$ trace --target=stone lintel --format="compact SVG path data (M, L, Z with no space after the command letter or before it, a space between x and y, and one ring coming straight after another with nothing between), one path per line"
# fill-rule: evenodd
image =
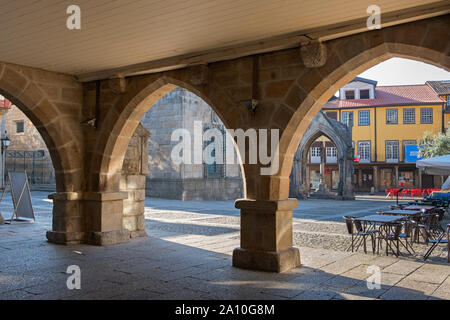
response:
M300 258L300 254L298 249L293 247L285 250L276 252L264 251L256 251L239 248L234 249L233 254L233 266L238 268L271 272L284 272L301 265Z

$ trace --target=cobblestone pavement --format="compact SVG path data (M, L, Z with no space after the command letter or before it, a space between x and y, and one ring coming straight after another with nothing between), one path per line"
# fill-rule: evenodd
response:
M391 204L382 197L361 197L355 201L308 200L299 202L299 208L294 213L294 230L295 242L301 251L302 266L282 274L276 274L243 270L231 267L231 254L233 249L239 246L239 211L233 208L233 201L209 202L184 202L171 200L149 199L146 211L148 238L133 239L130 243L105 247L97 247L84 245L68 246L53 245L45 241L45 231L51 229L51 201L47 200L45 193L33 192L33 203L36 213L36 223L18 223L0 226L0 299L450 299L450 268L442 247L426 264L417 257L406 257L396 258L391 256L344 252L349 240L340 217L346 214L365 215ZM78 265L81 269L81 290L69 290L66 285L67 277L66 270L69 265ZM381 288L372 290L367 288L368 266L378 266L381 271ZM3 202L0 206L3 216L8 219L11 210L11 203Z

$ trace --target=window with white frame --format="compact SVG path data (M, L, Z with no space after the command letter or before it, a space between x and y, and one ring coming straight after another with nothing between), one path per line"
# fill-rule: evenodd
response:
M311 156L310 162L313 163L321 163L321 148L319 147L311 147L310 150L310 158Z
M386 143L386 162L398 162L399 156L399 142L397 141L391 140L393 141L388 140L384 143Z
M337 151L336 147L326 147L326 162L329 163L337 163Z
M360 95L360 99L369 99L370 97L370 90L368 89L362 89L359 91Z
M342 114L342 123L343 123L349 127L352 127L353 125L353 111L343 111Z
M406 124L414 124L415 122L415 109L413 108L404 108L403 111L403 123Z
M355 99L355 91L353 90L346 90L345 93L345 99Z
M433 123L433 109L431 108L422 108L420 109L421 123L424 124L429 124Z
M398 122L398 109L386 109L386 124L397 124Z
M415 145L417 144L416 140L403 140L402 145L403 143L403 161L406 161L406 146L411 145Z
M370 141L359 141L358 144L358 153L360 157L360 162L370 162L371 156L371 150Z
M370 110L362 110L358 111L358 125L361 126L370 125Z

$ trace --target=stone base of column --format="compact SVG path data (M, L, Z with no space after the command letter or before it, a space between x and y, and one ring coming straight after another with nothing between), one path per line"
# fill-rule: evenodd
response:
M255 251L238 248L234 249L233 254L233 266L238 268L271 272L284 272L301 265L300 258L300 254L298 248L293 247L285 250L276 252L262 251Z
M52 243L66 245L84 243L86 236L84 226L85 225L83 216L80 209L80 201L82 198L82 193L78 192L58 192L49 195L48 198L53 200L52 221L52 230L46 233L47 240Z
M148 236L147 232L144 230L138 230L134 231L131 231L130 234L131 238L146 237Z
M49 242L57 244L69 245L70 244L77 244L84 243L85 241L85 233L83 232L73 232L51 231L47 231L46 233L46 237Z
M87 235L87 242L88 244L101 246L125 243L130 241L131 235L130 231L126 229L115 230L102 232L89 232Z

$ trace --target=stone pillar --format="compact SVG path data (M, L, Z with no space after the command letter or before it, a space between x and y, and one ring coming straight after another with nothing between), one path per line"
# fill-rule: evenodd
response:
M127 229L131 232L131 238L148 236L145 230L145 183L146 175L121 175L121 190L128 192L128 198L123 201L123 227Z
M52 231L47 231L46 236L49 242L60 244L77 244L86 242L85 222L82 209L82 198L83 194L80 192L57 192L48 196L48 198L53 200L52 219Z
M326 154L325 143L326 142L322 141L321 146L321 154L320 173L320 178L319 189L321 189L321 185L323 185L326 190L325 183L325 160Z
M250 200L242 199L236 201L235 207L241 210L241 248L236 248L233 252L233 266L246 269L259 270L273 272L283 272L296 267L300 265L300 257L299 250L293 247L292 210L297 207L297 199L275 200Z
M379 178L378 167L374 165L373 168L373 184L375 192L378 192L379 190Z
M422 188L422 173L420 169L417 169L417 175L418 181L416 185L419 187L417 188Z
M346 158L339 158L339 172L340 180L339 185L341 192L337 199L348 200L354 200L355 198L354 194L353 175L354 168L353 163L353 154L349 154Z
M147 236L145 229L145 204L146 182L146 175L148 172L148 141L150 134L140 123L129 142L123 165L120 183L120 190L124 192L128 192L128 198L123 201L123 227L131 232L131 238L138 237Z
M305 171L304 185L303 183L304 188L303 189L304 199L307 199L310 193L310 187L311 183L310 174L310 167L308 164L304 164Z
M399 167L398 166L394 166L394 187L398 187L398 176L399 170L398 172Z
M361 188L362 186L362 168L360 168L362 167L358 168L358 187Z
M130 241L130 231L124 228L123 227L123 200L128 198L128 194L125 192L88 192L84 194L83 209L86 214L85 218L87 227L86 242L95 245L106 245L122 243Z

